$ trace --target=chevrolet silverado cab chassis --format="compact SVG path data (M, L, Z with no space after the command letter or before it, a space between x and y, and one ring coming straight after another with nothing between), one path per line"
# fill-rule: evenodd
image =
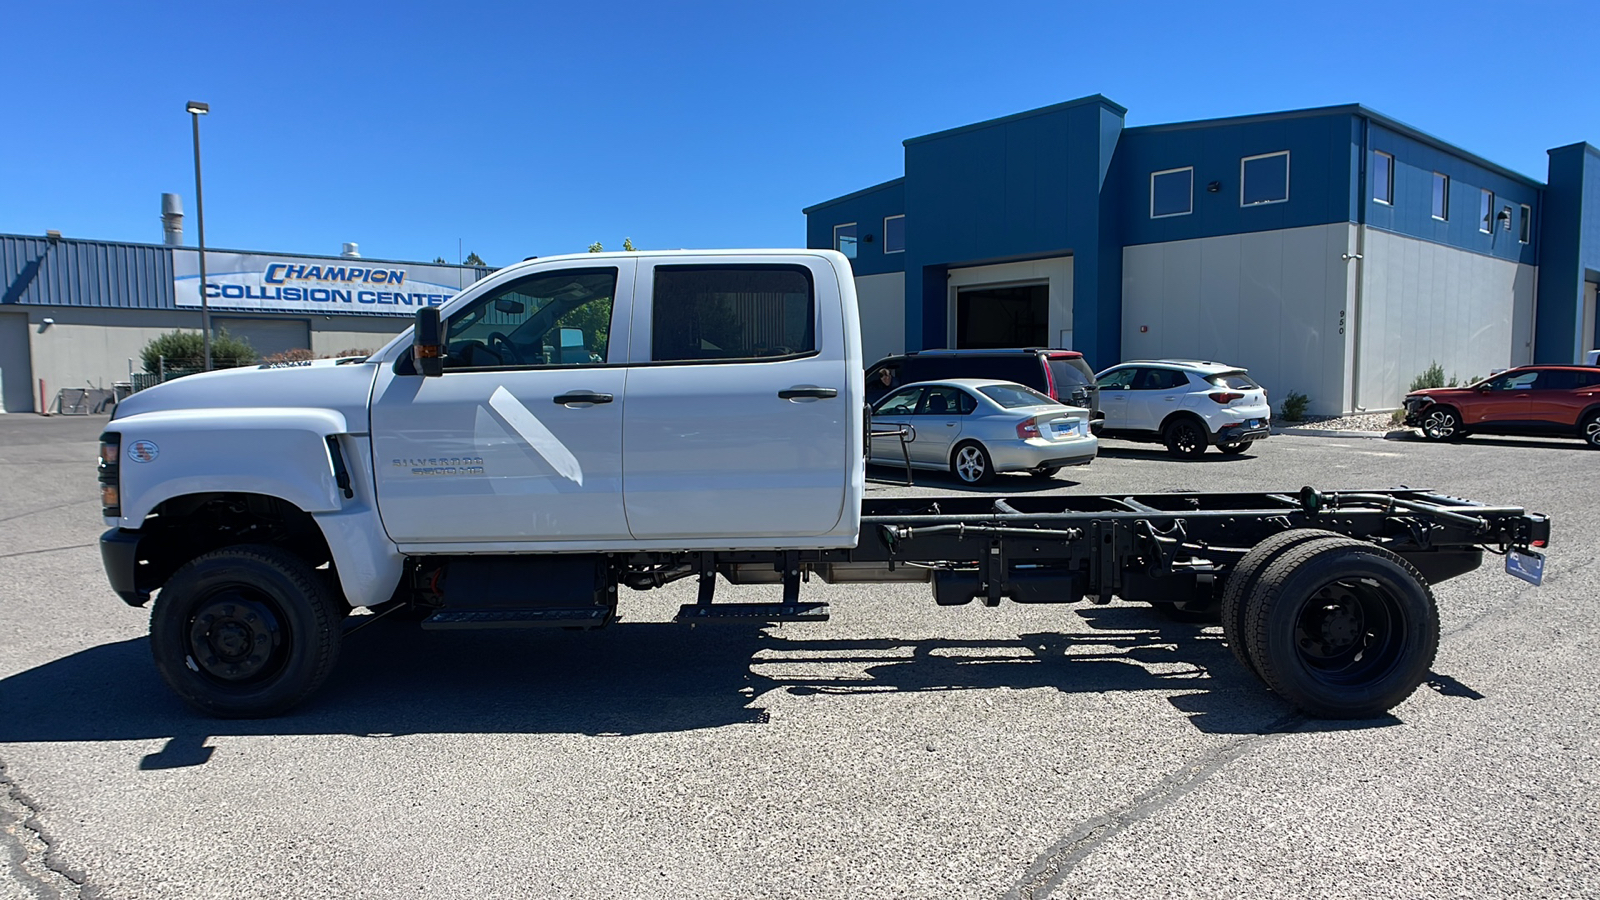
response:
M813 576L830 583L925 582L938 605L1139 601L1178 617L1219 620L1234 655L1287 701L1318 717L1372 717L1405 700L1429 672L1440 632L1431 584L1478 568L1485 552L1504 555L1508 571L1538 583L1550 525L1544 516L1423 491L1212 493L865 500L866 411L856 298L848 260L830 250L594 254L536 259L495 272L443 306L418 309L414 326L370 357L221 371L174 381L126 399L101 439L102 555L111 586L129 605L151 604L151 649L164 680L192 707L220 717L280 714L311 695L331 674L353 608L420 622L422 628L604 627L615 619L619 587L645 591L684 578L698 579L698 599L678 611L681 622L824 620L827 605L801 600L801 584ZM777 602L717 602L716 582L778 585Z

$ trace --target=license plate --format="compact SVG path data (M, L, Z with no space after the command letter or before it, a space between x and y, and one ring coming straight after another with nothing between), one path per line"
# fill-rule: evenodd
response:
M1247 423L1248 427L1253 428L1257 428L1261 427L1261 419L1250 419Z
M1525 552L1512 550L1506 555L1505 572L1537 586L1541 584L1544 561L1543 555L1531 550Z

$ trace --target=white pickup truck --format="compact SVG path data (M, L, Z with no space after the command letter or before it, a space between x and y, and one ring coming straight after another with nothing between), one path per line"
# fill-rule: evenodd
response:
M127 398L101 438L102 556L113 589L132 606L153 601L150 644L163 678L191 706L217 716L272 716L307 698L331 673L352 608L419 620L424 628L602 627L614 619L619 585L642 590L697 576L700 599L679 611L681 621L822 619L826 605L799 600L801 580L813 574L829 582L929 581L938 604L1138 600L1180 616L1219 616L1237 655L1276 690L1307 711L1328 716L1374 716L1410 694L1431 664L1439 625L1428 583L1476 568L1484 546L1511 552L1534 575L1549 523L1542 517L1422 492L1009 497L963 496L865 501L866 412L856 299L848 260L830 250L590 254L532 260L495 272L440 308L419 309L416 324L371 357L235 369L187 377ZM716 581L782 585L778 603L714 603ZM1328 601L1328 579L1353 586Z

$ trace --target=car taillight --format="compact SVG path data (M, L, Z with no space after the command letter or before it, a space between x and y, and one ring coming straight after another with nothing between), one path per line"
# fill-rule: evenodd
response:
M117 518L121 516L120 503L119 463L120 459L120 433L107 432L100 435L100 445L98 471L98 480L100 484L103 517Z
M1206 395L1211 399L1219 404L1225 405L1239 399L1241 399L1245 396L1243 393L1228 391L1218 391Z
M1041 436L1039 426L1037 420L1031 418L1019 422L1016 427L1016 432L1020 440L1021 439L1039 438Z

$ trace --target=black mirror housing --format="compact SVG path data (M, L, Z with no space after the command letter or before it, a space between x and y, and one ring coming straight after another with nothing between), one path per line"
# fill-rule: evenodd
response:
M426 377L442 376L444 356L443 326L439 308L431 306L426 306L417 310L413 336L413 360L418 372Z

